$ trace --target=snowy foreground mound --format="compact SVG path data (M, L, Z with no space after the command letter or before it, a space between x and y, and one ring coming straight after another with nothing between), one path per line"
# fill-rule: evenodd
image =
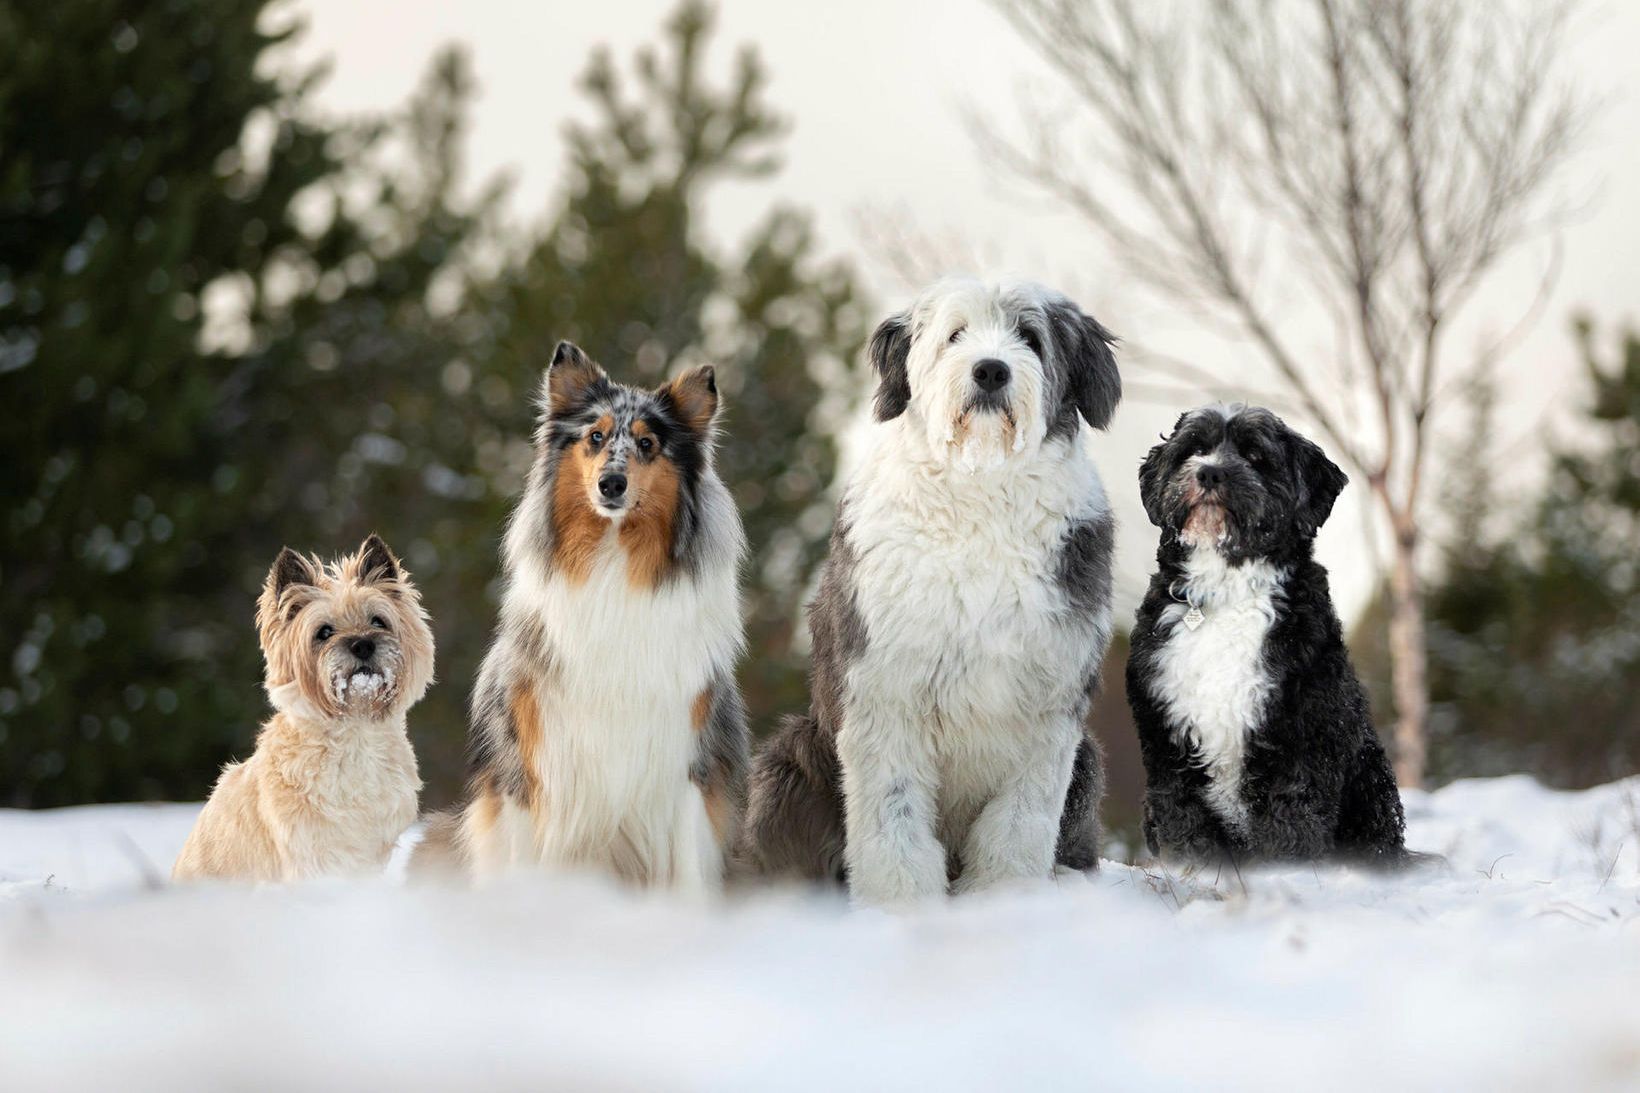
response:
M772 893L709 907L622 892L585 880L526 880L481 892L403 888L394 881L291 889L169 888L157 883L186 834L196 806L113 806L31 814L0 811L0 1088L555 1088L572 1089L1363 1088L1640 1088L1640 779L1567 795L1519 778L1458 783L1432 794L1408 794L1411 845L1447 855L1452 868L1387 879L1331 868L1188 877L1109 864L1094 878L890 917L811 896Z

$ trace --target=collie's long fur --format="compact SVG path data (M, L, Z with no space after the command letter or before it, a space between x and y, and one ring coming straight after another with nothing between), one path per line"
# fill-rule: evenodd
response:
M272 567L259 600L257 622L266 664L265 685L277 713L263 725L250 759L226 766L174 866L173 877L289 881L329 874L368 874L382 869L397 838L414 821L420 781L406 730L406 714L432 681L434 642L416 590L402 566L378 537L370 536L355 555L328 565L285 548Z
M1313 560L1313 541L1347 479L1317 446L1260 408L1212 406L1181 416L1171 436L1151 450L1140 472L1141 493L1149 518L1162 529L1156 570L1137 616L1128 665L1128 688L1147 776L1144 831L1152 853L1184 861L1313 859L1336 854L1385 863L1404 862L1402 807L1388 759L1373 729L1365 696L1348 658L1324 569Z
M882 904L1052 875L1056 863L1084 869L1096 866L1101 768L1097 746L1084 724L1110 634L1112 515L1088 449L1089 429L1106 427L1121 394L1106 329L1062 296L1040 286L960 280L937 284L875 332L869 354L879 377L873 446L842 496L818 595L809 608L813 647L811 714L788 722L757 758L752 775L745 856L766 875L845 879L856 900Z
M719 887L743 805L747 742L745 716L733 670L744 644L737 579L745 541L736 508L712 464L719 396L711 367L695 368L653 392L617 385L574 344L560 343L545 378L534 463L504 545L505 588L497 632L481 668L471 704L469 796L459 813L432 817L417 864L454 861L480 879L517 866L597 869L639 883L705 892Z

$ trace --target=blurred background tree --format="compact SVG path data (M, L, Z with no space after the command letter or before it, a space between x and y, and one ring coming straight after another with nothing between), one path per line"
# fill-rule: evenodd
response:
M216 761L246 739L247 719L259 705L240 560L223 549L241 517L246 493L220 469L235 442L217 412L234 362L202 346L203 292L226 275L261 278L282 249L301 244L288 210L299 193L336 170L326 134L303 117L314 72L265 76L256 62L284 37L262 28L261 3L76 3L0 3L0 397L7 403L0 467L5 516L0 561L0 628L7 654L0 682L0 804L45 804L203 788Z
M700 203L715 183L768 178L785 125L764 103L765 75L753 51L742 49L722 89L709 81L710 9L687 2L667 21L662 48L639 50L629 90L607 53L593 57L584 80L592 119L569 126L565 190L535 232L506 222L499 182L468 190L460 167L473 78L461 52L442 52L406 108L384 119L322 119L313 101L321 71L293 69L264 2L0 3L0 388L12 406L0 447L7 524L0 560L0 804L35 806L94 800L203 796L222 761L245 753L266 710L250 614L260 579L281 543L339 553L376 529L406 557L434 616L441 679L412 720L431 803L450 797L460 780L466 692L492 625L500 527L525 466L539 370L558 337L578 339L620 378L650 383L699 358L718 363L728 409L722 465L749 526L747 694L759 723L802 702L802 658L791 651L792 622L829 525L834 433L845 413L826 383L851 372L870 319L851 269L819 257L804 213L776 207L740 247L718 254L700 232Z
M1220 0L1172 4L1130 0L992 0L1054 80L1023 93L1021 117L974 117L974 130L987 160L1078 216L1161 300L1214 319L1244 343L1274 389L1235 385L1242 400L1296 409L1295 416L1365 488L1388 549L1388 619L1395 715L1392 751L1399 783L1416 788L1424 780L1429 692L1423 545L1434 473L1431 442L1467 378L1496 368L1500 354L1486 351L1466 362L1452 337L1477 295L1524 242L1558 221L1556 181L1576 150L1590 108L1572 81L1566 37L1573 4L1471 4L1409 0ZM1224 387L1221 370L1152 357L1156 377L1182 381L1191 400ZM1332 355L1310 354L1300 329L1329 331Z
M1538 496L1517 510L1503 509L1492 473L1494 452L1516 449L1494 437L1489 391L1473 392L1474 420L1453 463L1465 467L1448 490L1448 508L1456 516L1442 546L1443 570L1430 589L1431 772L1437 780L1529 770L1552 785L1587 786L1627 775L1640 766L1640 712L1633 699L1640 686L1640 417L1640 337L1628 332L1612 360L1602 358L1590 321L1580 318L1574 328L1587 368L1588 397L1571 438L1551 443L1549 473ZM1357 631L1380 701L1386 701L1382 608L1365 616Z

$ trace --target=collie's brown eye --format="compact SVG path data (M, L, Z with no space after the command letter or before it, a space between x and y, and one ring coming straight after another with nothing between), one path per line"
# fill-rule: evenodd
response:
M651 438L646 436L639 439L638 446L643 453L647 454L652 452L655 446L654 442Z
M959 327L953 331L948 340L948 344L953 344L965 333L966 329L965 327Z
M328 640L335 632L333 626L326 624L318 628L315 634L315 643L322 643Z

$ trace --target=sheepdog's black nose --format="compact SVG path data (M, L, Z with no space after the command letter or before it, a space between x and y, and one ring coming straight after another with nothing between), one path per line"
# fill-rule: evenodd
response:
M1008 383L1011 375L1009 367L1000 360L992 358L979 360L973 367L972 377L982 391L989 393L999 390Z
M362 661L367 661L371 659L375 651L376 646L373 640L367 637L353 638L348 644L349 649L355 657Z
M610 473L600 477L598 484L600 494L607 499L614 500L624 495L627 487L627 478L624 474L616 473Z
M1205 464L1198 467L1196 476L1199 486L1203 489L1211 489L1221 486L1226 480L1226 472L1222 466L1215 464Z

